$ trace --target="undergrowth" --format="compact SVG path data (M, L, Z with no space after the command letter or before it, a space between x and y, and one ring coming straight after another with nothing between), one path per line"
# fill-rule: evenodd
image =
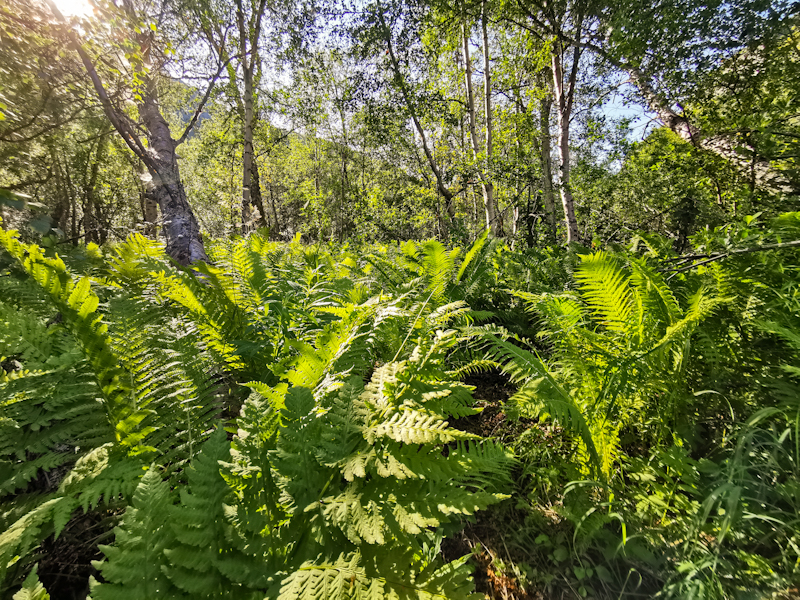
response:
M792 595L800 574L798 438L800 421L797 250L735 252L800 236L796 212L765 225L753 220L695 238L697 252L726 254L726 258L680 271L667 244L655 238L637 237L628 249L513 250L485 234L465 250L430 241L352 249L271 242L261 235L209 244L210 263L183 269L168 262L159 245L139 235L104 251L91 244L72 257L20 242L14 231L0 231L0 554L0 594L17 598L45 598L55 579L41 553L57 539L96 527L96 562L81 573L91 598L458 598L471 596L475 567L491 573L495 592L511 597L597 597L731 598ZM465 378L479 386L500 371L515 390L506 400L477 403ZM492 428L478 427L484 406Z

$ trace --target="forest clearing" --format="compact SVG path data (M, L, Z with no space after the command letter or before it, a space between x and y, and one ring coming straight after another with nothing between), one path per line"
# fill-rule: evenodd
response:
M0 0L0 598L23 600L228 598L261 600L430 599L747 599L800 597L800 50L798 6L784 1L395 0Z

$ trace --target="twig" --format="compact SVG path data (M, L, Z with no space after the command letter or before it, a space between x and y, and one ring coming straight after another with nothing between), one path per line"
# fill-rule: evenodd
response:
M685 272L700 266L735 255L787 248L800 246L800 240L766 245L757 247L733 250L724 253L697 255L689 255L668 260L664 262L685 262L688 260L695 260L699 258L706 259L689 265L670 268L663 268L658 270L661 272L669 272L673 273L666 279L668 280L680 273Z
M233 59L238 57L238 55L229 57L220 65L216 74L212 77L204 95L197 107L191 119L180 138L175 143L176 146L182 144L187 138L196 124L198 118L202 112L215 86L217 80L222 72Z

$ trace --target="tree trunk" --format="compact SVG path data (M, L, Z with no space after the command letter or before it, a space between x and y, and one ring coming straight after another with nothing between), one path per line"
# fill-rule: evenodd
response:
M278 215L276 207L276 200L273 194L273 187L270 182L269 189L271 206L273 214L274 222L275 223L274 228L275 236L278 236L278 239L280 239L279 232L280 234L280 224L278 219ZM273 238L272 234L270 237Z
M96 216L97 209L95 192L99 173L99 168L104 155L107 141L107 135L103 134L98 138L97 147L92 164L90 177L85 190L86 196L86 201L84 205L84 222L85 242L90 242L99 243L100 239L98 229L99 225ZM92 160L90 151L88 160Z
M401 92L407 110L417 132L420 137L425 155L429 166L435 177L437 189L445 199L445 205L449 207L454 198L454 194L445 184L442 173L438 166L428 143L427 137L414 107L410 91L406 83L394 50L392 39L392 31L386 24L383 12L379 10L377 16L381 24L387 46L387 51L389 55L395 82ZM451 214L449 208L447 214Z
M462 19L462 48L464 63L464 70L467 106L469 117L469 132L473 156L473 160L476 165L481 183L483 198L485 222L485 227L490 229L494 235L497 231L497 216L494 208L493 195L493 186L482 168L478 166L481 151L477 134L475 102L472 81L472 66L469 48L469 33L465 19Z
M251 212L251 190L253 158L253 124L254 118L253 95L253 80L252 59L248 61L247 42L250 34L245 25L244 16L241 0L237 0L236 9L239 34L239 46L240 62L242 69L244 92L240 105L243 130L243 146L242 157L243 161L242 178L242 202L241 209L242 233L246 234L251 228Z
M246 233L252 229L253 223L256 219L261 226L266 226L266 218L260 193L258 167L254 154L254 130L256 118L254 105L255 97L254 74L259 63L258 48L262 16L266 5L264 0L260 1L251 23L246 23L241 0L236 0L236 11L239 34L239 51L244 91L243 97L239 98L237 89L237 100L242 118L243 136L242 205L241 209L242 225L242 233ZM259 210L259 216L254 219L252 212L253 205ZM236 88L235 83L231 87Z
M493 131L491 85L491 69L486 8L485 0L482 4L481 26L482 30L484 66L485 118L486 133L485 138L486 162L484 172L483 188L486 214L493 236L504 236L502 217L498 213L495 196L495 189L490 175L493 155Z
M66 235L68 219L69 219L70 206L68 197L65 189L60 162L55 154L55 150L51 150L51 157L53 164L53 170L55 178L57 201L52 214L52 223L59 228L64 235Z
M541 137L540 152L540 156L542 175L542 184L543 196L549 233L552 243L556 243L556 219L552 172L552 156L550 130L550 116L552 104L552 100L549 96L542 99L540 107L540 133Z
M147 76L142 100L139 106L139 114L146 131L148 147L143 144L138 135L137 126L124 111L115 108L89 55L83 47L76 30L70 29L68 34L72 46L78 54L91 81L104 112L114 128L129 148L145 164L150 177L146 184L152 196L159 203L164 221L167 254L180 264L186 265L199 260L208 261L196 218L188 202L180 176L175 149L180 142L184 141L196 122L196 118L208 98L216 80L215 75L195 114L179 141L173 140L168 125L159 110L154 79L152 75ZM139 33L141 48L149 48L152 41L152 32ZM53 0L46 0L54 15L63 22L67 21Z
M157 230L158 208L157 202L146 188L141 192L140 199L144 227L143 228L143 234L152 239L157 239Z
M140 108L140 114L147 132L149 147L147 166L151 178L146 183L148 193L159 205L163 220L163 230L166 240L166 253L177 262L183 266L199 261L208 261L205 251L197 220L189 204L180 175L176 152L177 144L171 136L169 127L159 110L154 82L150 81L147 86L144 98Z
M258 209L259 215L258 223L260 227L268 227L267 216L263 204L263 199L260 186L260 178L257 161L254 154L251 166L251 203Z
M553 95L557 110L558 131L557 138L560 167L559 187L567 234L567 245L578 240L578 230L574 207L574 202L570 184L570 154L569 141L572 104L579 52L576 48L570 81L566 89L564 85L564 51L560 41L555 40L552 54Z
M742 147L732 135L707 135L691 123L687 118L676 113L662 97L657 94L644 74L636 67L624 67L650 108L654 111L660 121L682 139L691 143L697 147L719 155L733 164L740 172L750 174L754 183L761 188L774 192L797 195L798 191L797 185L785 174L774 168L769 160L757 157L755 151L741 152ZM617 61L611 61L618 65Z

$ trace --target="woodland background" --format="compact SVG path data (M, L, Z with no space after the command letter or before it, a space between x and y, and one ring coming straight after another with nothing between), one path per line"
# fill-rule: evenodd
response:
M467 597L473 588L492 597L794 597L800 577L800 422L798 305L800 70L797 6L783 1L405 1L128 0L91 2L0 0L0 523L0 595L17 598L300 597Z

